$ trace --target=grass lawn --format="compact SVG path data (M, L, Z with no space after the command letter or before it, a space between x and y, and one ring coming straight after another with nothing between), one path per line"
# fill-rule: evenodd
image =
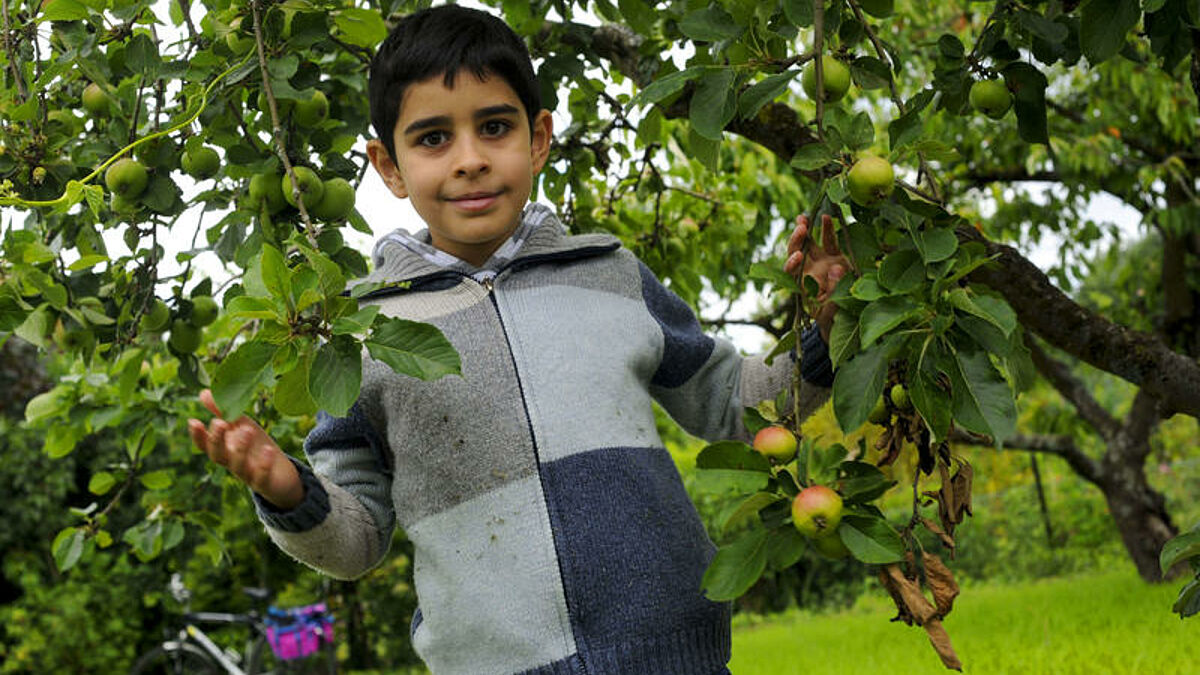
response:
M1116 572L1015 584L989 584L964 589L945 625L967 674L1081 674L1133 673L1158 675L1200 673L1200 619L1181 620L1169 610L1182 582L1152 585L1142 582L1129 567ZM738 618L734 623L732 675L849 674L903 673L909 675L946 672L921 629L887 621L896 614L888 598L863 599L854 608L840 613L816 615L798 611L767 619Z

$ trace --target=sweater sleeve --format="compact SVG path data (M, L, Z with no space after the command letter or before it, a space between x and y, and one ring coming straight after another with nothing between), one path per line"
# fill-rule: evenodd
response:
M643 263L641 268L644 302L663 334L662 358L651 380L651 393L670 415L689 433L711 441L726 439L751 440L743 424L743 410L790 388L796 354L778 356L768 366L764 355L745 357L728 341L705 334L690 307L660 282ZM805 419L828 399L832 378L827 349L814 327L812 334L803 335L803 349L808 364L802 364L802 383L799 391L801 415Z
M271 538L281 549L301 562L336 578L351 579L362 575L379 563L387 551L395 524L391 495L391 474L385 451L386 447L357 403L344 418L336 418L322 412L318 414L318 423L305 440L304 449L312 468L294 459L305 487L305 499L293 509L281 510L255 495L257 511Z

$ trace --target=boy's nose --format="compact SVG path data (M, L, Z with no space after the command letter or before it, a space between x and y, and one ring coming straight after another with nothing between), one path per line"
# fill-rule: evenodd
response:
M486 173L489 169L489 163L485 154L476 142L472 140L466 140L459 143L455 164L455 175L459 177L472 178Z

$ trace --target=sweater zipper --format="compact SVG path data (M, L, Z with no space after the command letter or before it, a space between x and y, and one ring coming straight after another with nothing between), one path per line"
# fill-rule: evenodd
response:
M530 439L540 484L543 492L543 503L547 508L547 515L549 518L549 505L546 501L547 489L537 439L535 435L524 386L508 331L494 290L497 276L478 282L486 291L490 299L504 338L516 381ZM583 658L583 651L580 645L581 636L576 636L569 621L567 630L575 643L577 653L584 675L588 675L590 670ZM551 526L551 540L554 546L554 557L560 576L560 585L565 577L557 540ZM567 596L565 586L563 586L564 602L567 606L568 617L572 617L575 613L570 604L570 600Z

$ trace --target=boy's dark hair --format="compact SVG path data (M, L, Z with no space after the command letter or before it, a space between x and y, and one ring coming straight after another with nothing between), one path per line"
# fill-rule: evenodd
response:
M395 26L379 48L370 66L368 87L371 122L377 136L384 144L391 158L395 160L394 132L404 91L411 84L442 73L446 87L453 87L456 74L464 69L482 79L494 74L503 78L524 105L532 129L534 119L541 108L540 92L528 51L523 41L500 19L485 12L453 5L447 5L422 10L405 17Z

